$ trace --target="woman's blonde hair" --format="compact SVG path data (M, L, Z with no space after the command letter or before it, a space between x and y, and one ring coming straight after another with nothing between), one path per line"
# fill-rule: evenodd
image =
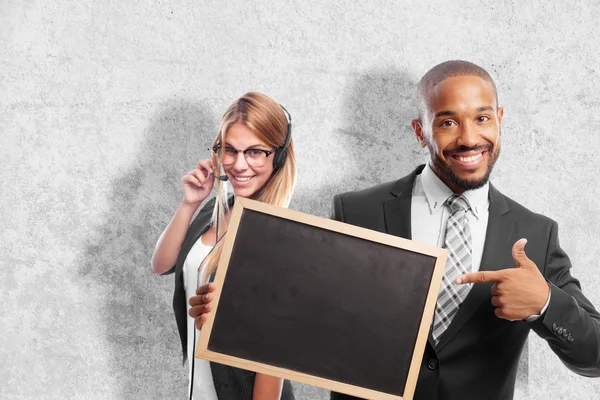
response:
M288 135L288 120L281 105L266 95L256 92L250 92L245 94L228 107L222 118L218 133L214 142L215 146L225 143L225 136L228 128L236 123L241 122L257 136L260 140L273 147L283 147ZM289 205L296 181L296 163L293 146L293 141L290 137L290 141L285 151L284 161L274 170L272 175L261 189L253 195L252 199L278 206L285 207ZM222 238L224 232L220 226L228 209L228 201L225 189L225 183L215 179L217 193L212 220L214 226L219 222L218 231ZM201 267L203 283L207 281L211 274L215 271L222 252L224 240L217 238L218 242L211 253L204 260ZM220 174L221 168L221 160L217 154L213 153L212 161L215 174ZM267 162L273 162L274 153L269 156Z

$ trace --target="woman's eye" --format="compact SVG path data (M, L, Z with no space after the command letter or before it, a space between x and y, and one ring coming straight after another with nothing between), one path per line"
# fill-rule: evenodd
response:
M230 147L225 147L225 153L231 155L236 155L236 150Z
M264 154L261 150L255 149L251 149L247 151L250 156L259 156L263 154Z

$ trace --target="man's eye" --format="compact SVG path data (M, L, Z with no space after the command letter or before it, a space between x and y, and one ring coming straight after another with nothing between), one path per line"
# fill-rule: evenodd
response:
M479 116L478 119L479 122L485 122L489 120L490 118L487 116Z
M454 126L455 124L455 122L451 120L446 120L441 123L441 126L447 127Z

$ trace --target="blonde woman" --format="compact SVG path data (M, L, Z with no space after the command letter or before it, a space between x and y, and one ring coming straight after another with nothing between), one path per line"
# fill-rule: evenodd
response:
M277 378L206 361L193 358L195 319L187 315L191 304L198 303L198 299L213 287L206 285L216 268L222 249L229 222L229 210L236 196L254 199L275 205L287 207L293 191L296 179L296 167L291 134L291 118L282 106L264 94L250 92L239 98L226 110L213 146L212 159L201 160L195 168L183 177L183 199L175 215L158 240L152 259L153 271L158 274L175 273L175 289L173 305L183 349L184 360L190 360L190 398L208 400L290 400L294 398L290 382ZM192 222L193 215L212 191L216 185L216 196L204 205ZM232 185L234 196L226 198L224 191L225 179ZM203 284L196 294L198 282ZM201 327L204 318L196 324Z

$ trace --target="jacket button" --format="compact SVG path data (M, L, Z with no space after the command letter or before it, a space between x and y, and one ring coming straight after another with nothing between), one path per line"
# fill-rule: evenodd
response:
M563 333L562 331L562 336L566 338L569 334L567 330L568 329L564 329Z
M438 365L438 361L435 359L430 359L427 364L427 365L430 370L433 370L437 369Z
M573 338L572 334L569 334L567 338L567 341L570 343L574 341L574 336Z
M564 327L559 327L557 331L558 334L561 335L564 329L562 328Z

